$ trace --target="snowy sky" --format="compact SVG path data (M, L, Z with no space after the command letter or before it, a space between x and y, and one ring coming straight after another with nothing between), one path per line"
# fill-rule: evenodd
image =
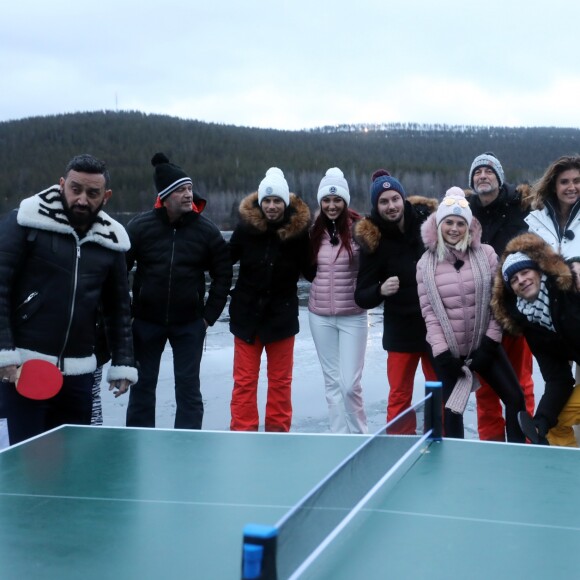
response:
M437 0L166 0L155 2L148 0L17 0L3 3L0 21L0 121L41 115L98 110L134 110L235 125L287 129L298 129L345 123L435 123L461 125L580 127L580 79L578 27L580 3L573 0Z

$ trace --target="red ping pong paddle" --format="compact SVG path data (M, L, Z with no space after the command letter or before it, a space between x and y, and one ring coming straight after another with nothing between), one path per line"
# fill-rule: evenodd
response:
M63 382L63 377L61 372L58 367L48 361L37 359L33 359L25 362L18 369L16 384L16 389L21 395L30 399L39 400L44 400L54 397L61 389Z

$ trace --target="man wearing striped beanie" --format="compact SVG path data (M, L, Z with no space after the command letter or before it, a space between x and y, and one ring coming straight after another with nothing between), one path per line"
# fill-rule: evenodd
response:
M126 256L129 270L136 264L132 296L133 332L135 355L139 368L139 381L131 388L127 414L127 426L155 427L156 388L161 357L168 339L173 351L176 403L175 428L201 429L204 410L199 375L202 350L207 327L215 323L225 306L232 278L232 268L227 245L217 226L202 214L207 202L194 192L192 179L182 168L174 164L162 153L157 153L152 159L157 196L154 209L139 215L129 222L127 229L132 245ZM205 273L210 275L211 283L206 290Z

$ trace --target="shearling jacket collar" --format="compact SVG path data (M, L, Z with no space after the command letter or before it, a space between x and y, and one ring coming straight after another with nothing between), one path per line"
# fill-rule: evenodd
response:
M61 198L60 188L57 184L39 193L22 201L18 210L17 219L18 224L22 226L72 235L78 237L74 229L70 224L64 210ZM96 243L108 249L121 252L126 251L130 248L129 238L123 226L101 210L98 214L96 220L79 243L83 244L89 242Z
M297 236L303 233L308 228L310 219L310 211L307 204L291 192L289 205L285 212L285 218L281 226L276 229L276 233L282 242ZM253 228L259 233L264 233L268 231L269 222L264 215L258 203L258 193L254 192L243 199L240 204L239 209L241 219L243 223Z

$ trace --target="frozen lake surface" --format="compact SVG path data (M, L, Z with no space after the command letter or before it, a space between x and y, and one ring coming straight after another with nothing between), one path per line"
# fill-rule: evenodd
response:
M322 373L310 331L306 303L309 284L301 281L300 288L301 305L299 314L300 331L296 338L293 383L293 415L292 432L329 432L327 412ZM208 332L201 365L201 384L205 407L203 430L228 430L230 419L230 402L232 386L233 337L228 329L227 306L221 318ZM369 331L363 379L363 393L370 432L375 432L386 423L386 403L389 389L386 374L386 353L382 347L382 307L369 312ZM157 392L157 410L156 427L173 428L175 409L172 351L168 345L163 354ZM116 399L103 387L104 425L124 426L128 397L124 396ZM474 395L472 393L464 417L466 438L477 438L477 424ZM266 395L265 358L264 356L260 378L258 397L262 430ZM419 369L415 377L414 402L424 397L424 377ZM537 368L534 374L537 395L543 391L543 382Z

